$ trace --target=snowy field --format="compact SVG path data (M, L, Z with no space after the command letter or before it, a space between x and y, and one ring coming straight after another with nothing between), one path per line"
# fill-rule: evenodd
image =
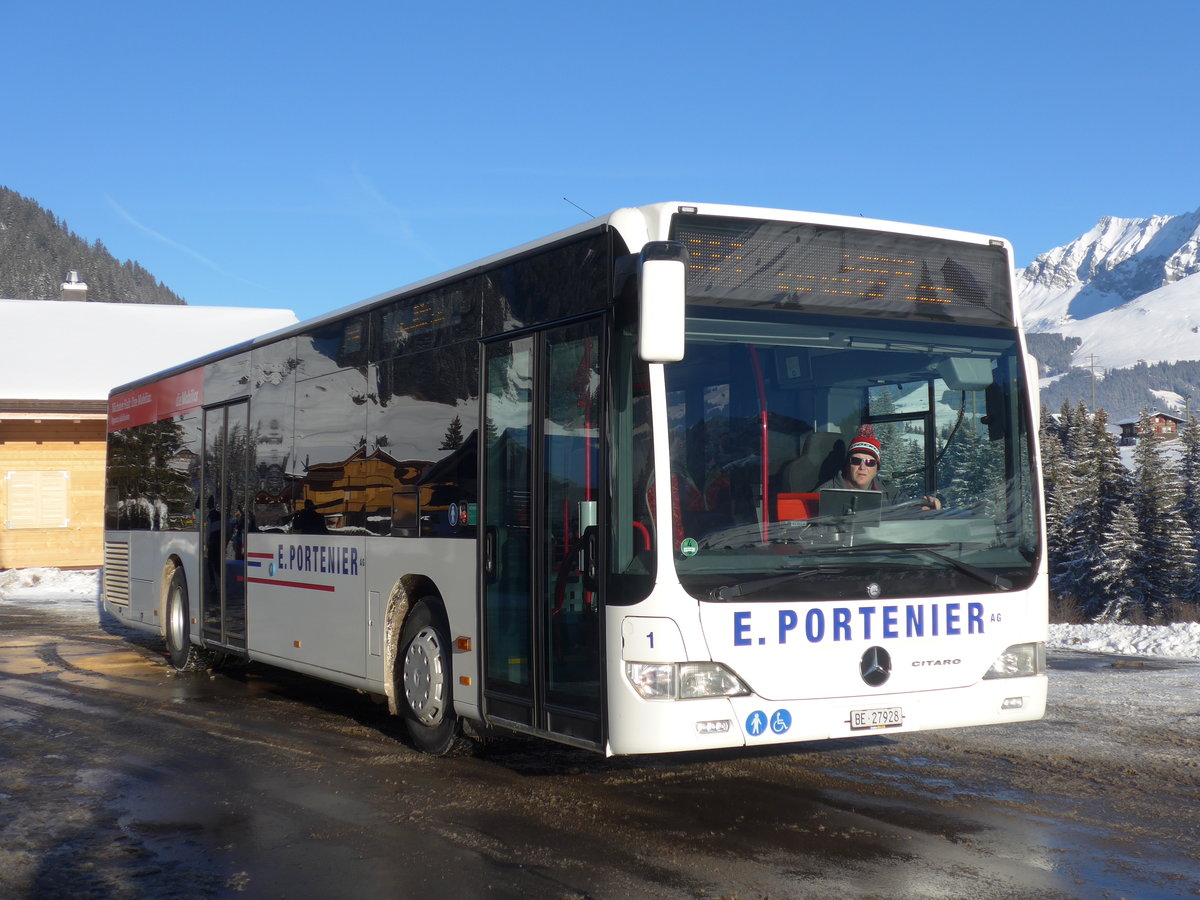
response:
M1200 660L1200 623L1182 623L1166 626L1104 625L1050 625L1048 648L1107 653L1136 656ZM77 609L76 603L97 604L99 595L99 570L61 570L50 568L10 569L0 573L0 601L60 601L68 608Z
M80 601L96 604L99 598L100 580L99 570L61 570L53 568L31 568L27 569L11 569L0 572L0 600L65 601Z

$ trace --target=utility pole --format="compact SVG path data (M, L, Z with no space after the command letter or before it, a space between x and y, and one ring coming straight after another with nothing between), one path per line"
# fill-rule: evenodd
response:
M1096 354L1091 354L1086 358L1090 360L1089 364L1083 367L1089 369L1091 374L1091 409L1093 413L1096 411L1096 379L1095 370L1098 366Z

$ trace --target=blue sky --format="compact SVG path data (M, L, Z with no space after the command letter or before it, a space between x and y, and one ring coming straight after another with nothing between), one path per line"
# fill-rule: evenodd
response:
M1004 235L1016 244L1018 264L1079 235L1105 214L1131 218L1200 208L1199 5L1192 0L1135 4L1042 2L689 3L612 0L603 3L345 2L25 2L0 4L7 78L0 100L0 183L49 208L87 241L101 240L118 259L135 259L192 304L285 307L307 318L567 227L586 218L566 198L593 214L660 200L725 202L872 216Z

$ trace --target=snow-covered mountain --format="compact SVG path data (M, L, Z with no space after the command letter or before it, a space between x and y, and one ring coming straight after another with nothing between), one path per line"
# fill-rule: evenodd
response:
M1093 356L1103 368L1123 368L1144 362L1200 360L1200 210L1182 215L1131 219L1105 217L1075 241L1042 254L1016 275L1025 326L1031 332L1056 333L1083 340L1074 357L1076 365Z

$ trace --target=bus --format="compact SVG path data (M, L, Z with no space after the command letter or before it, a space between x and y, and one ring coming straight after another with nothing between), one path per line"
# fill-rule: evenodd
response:
M708 204L664 203L620 210L543 239L113 389L109 402L103 607L127 626L161 635L171 664L181 671L243 661L271 664L384 698L423 752L460 753L491 735L521 733L613 755L759 746L1037 719L1044 715L1048 579L1036 432L1036 369L1020 329L1010 244L995 237L852 217ZM874 436L879 479L866 490L836 482L865 425Z

